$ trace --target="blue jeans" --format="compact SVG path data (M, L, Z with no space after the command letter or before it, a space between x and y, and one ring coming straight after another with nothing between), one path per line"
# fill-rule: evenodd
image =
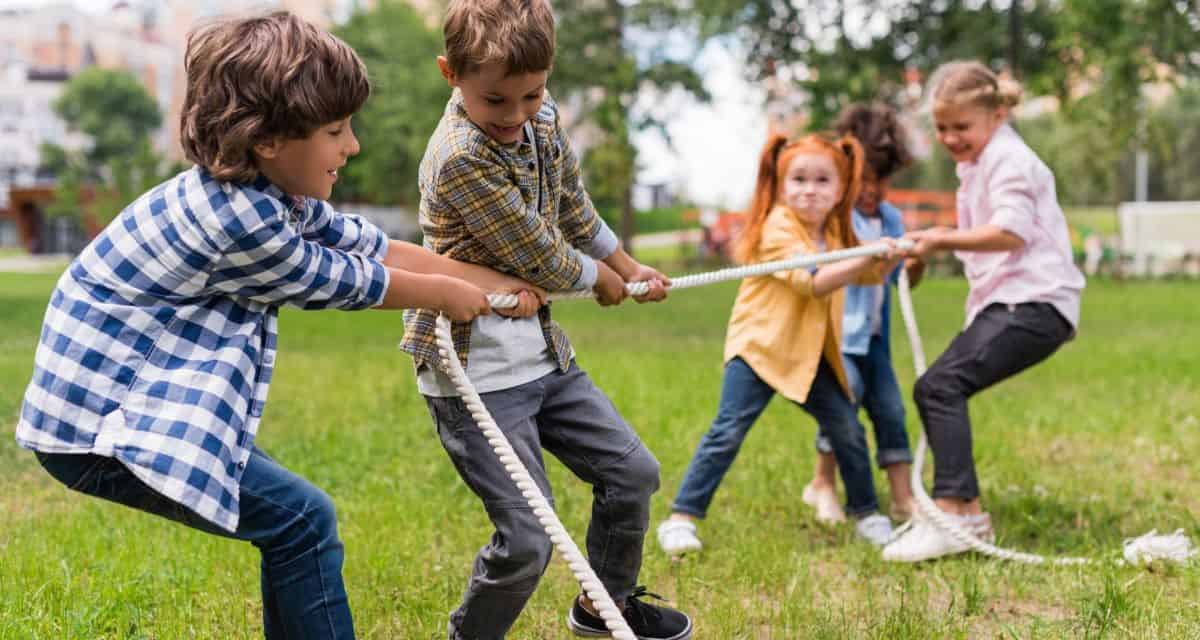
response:
M883 468L900 463L911 463L913 459L906 430L905 410L901 393L894 371L887 342L882 335L875 335L871 338L866 355L843 354L843 362L850 385L860 407L865 409L873 427L877 447L876 459L879 467ZM833 453L833 443L819 430L815 448L821 453Z
M693 456L673 505L673 511L704 519L710 503L725 474L733 462L749 430L776 392L740 358L735 357L726 364L718 413ZM854 404L847 398L832 368L822 359L806 400L800 407L816 419L821 428L832 440L835 456L846 487L847 500L846 513L856 516L877 511L878 507L864 431L857 421Z
M337 535L335 509L329 497L315 486L279 465L257 448L253 449L240 483L240 516L237 531L232 534L205 520L188 509L151 489L115 458L86 454L36 454L41 465L56 479L73 490L135 508L216 535L249 541L261 551L260 581L263 599L264 634L267 640L353 639L354 631L347 597L342 578L343 546Z

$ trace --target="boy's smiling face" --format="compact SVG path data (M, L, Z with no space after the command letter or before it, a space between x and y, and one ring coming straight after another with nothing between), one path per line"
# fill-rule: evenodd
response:
M464 107L470 120L492 138L501 143L508 144L523 140L523 125L536 115L543 102L548 71L510 74L502 63L485 63L475 70L458 74L453 73L444 55L437 58L440 70L450 86L458 88L462 92Z
M345 165L349 157L358 154L360 146L351 128L350 118L345 118L319 127L306 138L294 139L280 139L254 146L255 161L261 173L276 186L289 195L310 197L328 201L337 178L337 171Z

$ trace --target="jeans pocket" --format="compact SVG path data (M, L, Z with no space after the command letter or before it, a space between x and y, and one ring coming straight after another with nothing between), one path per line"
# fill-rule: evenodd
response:
M452 432L460 430L465 427L470 413L461 397L427 397L427 402L432 416L439 431L447 431Z

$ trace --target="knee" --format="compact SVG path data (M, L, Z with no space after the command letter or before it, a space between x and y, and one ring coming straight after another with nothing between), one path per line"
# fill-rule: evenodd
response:
M626 458L618 476L621 480L622 485L630 489L633 494L647 498L658 490L660 483L660 464L647 447L641 445Z
M296 513L294 525L288 529L304 549L336 544L338 540L336 508L330 496L318 488L310 486L306 492L302 508Z
M529 512L531 520L523 534L508 536L504 539L506 563L510 568L506 581L510 587L519 588L524 584L531 591L550 562L553 550L553 544L531 512Z
M946 378L935 371L928 371L916 381L913 390L913 400L919 406L925 406L940 399L951 398L954 394L952 386Z

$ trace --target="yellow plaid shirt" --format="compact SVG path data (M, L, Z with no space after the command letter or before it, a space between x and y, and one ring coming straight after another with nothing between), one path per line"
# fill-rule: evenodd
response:
M540 112L531 120L537 146L537 158L530 144L503 145L490 137L469 120L460 93L455 90L429 143L419 169L419 218L426 248L458 260L483 265L520 278L552 292L576 287L585 268L577 248L587 247L605 227L581 182L578 161L560 124L556 105L547 93ZM413 355L417 367L438 361L434 332L436 311L414 310L405 313L405 332L400 348ZM572 350L563 330L552 321L548 304L539 311L542 332L562 371L568 368ZM471 323L453 323L452 336L464 368L467 364Z

